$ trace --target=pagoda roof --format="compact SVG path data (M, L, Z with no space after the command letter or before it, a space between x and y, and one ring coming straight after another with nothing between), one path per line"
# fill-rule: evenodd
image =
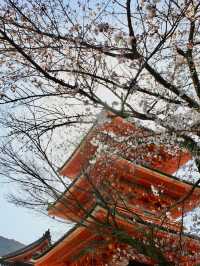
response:
M200 188L198 185L192 192L194 184L187 181L183 181L171 175L168 175L147 167L136 165L122 158L114 159L110 167L102 167L104 170L99 173L107 180L110 180L111 174L113 178L112 182L117 182L118 184L124 182L128 184L127 190L130 190L132 186L139 186L139 188L144 188L143 195L147 189L146 194L153 194L152 190L152 184L154 188L162 188L162 195L168 196L168 207L171 217L177 218L183 214L181 206L181 200L187 195L189 195L184 206L184 213L189 211L198 206L200 202ZM93 188L91 186L86 176L82 175L75 179L56 202L48 208L49 215L52 215L78 222L78 219L83 218L88 209L93 207L95 203L94 197L91 192ZM95 165L94 168L91 172L91 180L95 186L95 181L98 177L95 172ZM155 204L158 197L154 196ZM138 204L141 210L141 200ZM177 203L173 208L169 207ZM152 203L150 200L148 208ZM162 207L162 203L159 198L160 203ZM83 208L86 208L85 213ZM191 195L188 194L192 191ZM151 199L153 199L153 195L152 195Z
M147 137L152 134L153 131L143 127L138 127L133 123L131 123L120 117L115 115L110 112L104 111L100 113L99 118L95 122L86 135L71 155L59 170L60 175L66 176L69 178L74 179L83 172L81 171L89 166L89 161L95 153L97 149L97 146L94 146L92 142L99 133L103 133L107 132L108 134L112 135L113 133L120 137L121 136L127 137L137 132L144 137ZM170 156L162 147L159 155L163 156L162 161L161 159L162 164L157 162L153 168L157 169L168 174L172 174L176 171L190 159L191 159L191 155L187 152L180 151L176 155ZM156 145L152 144L151 147L152 148L158 147Z
M58 265L71 265L82 266L77 261L82 258L80 257L85 255L84 249L86 252L91 249L91 244L100 241L104 242L104 236L103 231L94 230L95 228L91 227L90 223L93 218L98 219L100 222L107 218L107 210L97 203L95 206L84 220L80 224L75 226L56 242L47 250L42 254L38 256L35 260L35 266L40 266L47 265L51 266ZM142 222L139 220L132 221L124 220L124 216L116 215L115 220L119 227L128 232L133 238L138 239L138 232L140 232L139 235L147 231L138 231L138 225L144 226L144 229L151 228L152 224L144 221ZM200 238L196 236L190 234L182 233L182 241L184 241L184 247L188 248L192 251L196 250L195 256L195 264L190 264L191 266L200 263L200 255L198 255L200 251ZM180 233L175 230L167 229L162 226L155 225L156 238L165 239L168 241L172 241L173 245L177 240L177 246L180 240ZM194 255L187 257L193 261ZM150 258L146 257L146 260L153 261ZM99 246L103 251L101 242ZM181 263L178 265L186 265ZM95 238L100 235L100 238ZM75 263L70 264L70 261ZM102 226L103 229L107 227ZM105 234L108 236L109 232ZM69 262L69 264L65 263Z
M43 251L50 245L51 239L50 232L48 229L43 235L43 236L38 239L30 244L20 249L13 252L7 254L1 257L1 260L7 262L22 262L26 261L28 259L32 259L32 257L36 255L38 252Z

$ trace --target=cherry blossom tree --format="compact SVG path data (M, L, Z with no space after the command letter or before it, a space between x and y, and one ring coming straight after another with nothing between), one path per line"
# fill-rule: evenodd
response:
M193 1L101 1L78 1L70 4L66 1L2 1L1 6L1 104L5 106L18 105L35 107L34 113L39 112L39 104L46 99L51 100L61 108L61 103L70 106L72 99L82 105L81 112L66 115L65 109L57 111L57 106L52 104L50 110L46 110L47 114L51 113L51 117L39 122L36 115L35 120L35 125L42 135L59 127L83 121L93 109L102 107L116 114L129 119L138 119L142 121L152 121L156 126L160 126L170 132L176 132L177 138L181 137L197 148L197 142L192 136L198 136L199 114L199 79L198 75L199 19L199 1ZM30 131L33 126L30 121ZM82 109L85 113L84 117Z
M199 64L200 36L199 32L200 18L200 4L198 0L116 0L100 1L36 0L2 0L0 4L0 85L1 122L6 138L1 141L1 158L2 174L23 185L27 197L19 199L11 198L18 203L39 207L48 205L48 197L57 198L69 184L57 174L57 169L63 159L63 155L71 152L70 145L77 144L79 131L83 135L91 125L102 108L141 127L149 128L152 132L152 142L189 150L200 172L199 144L200 130L200 89ZM193 185L198 186L200 179Z

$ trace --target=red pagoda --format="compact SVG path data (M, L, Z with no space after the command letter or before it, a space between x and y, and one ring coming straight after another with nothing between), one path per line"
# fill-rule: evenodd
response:
M171 146L160 143L153 143L152 138L153 132L136 126L113 114L104 112L69 159L60 170L60 174L69 178L73 181L63 194L48 210L49 215L72 221L77 225L34 261L36 266L97 266L166 265L192 266L200 264L200 242L198 238L183 233L183 215L200 204L200 187L195 188L189 182L181 181L171 175L190 159L190 154L174 146L171 152Z

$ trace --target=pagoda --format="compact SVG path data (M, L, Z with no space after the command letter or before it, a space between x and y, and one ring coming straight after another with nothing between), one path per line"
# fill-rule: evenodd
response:
M188 152L180 149L174 145L172 151L172 145L163 145L162 141L155 144L152 137L154 132L140 127L108 112L103 112L80 144L60 170L60 174L71 179L71 183L58 200L51 205L48 210L49 215L58 217L62 219L71 221L77 225L35 260L35 266L102 266L161 265L170 265L191 266L200 264L200 240L196 237L183 233L183 216L200 204L200 189L185 181L182 181L171 175L175 172L191 158Z

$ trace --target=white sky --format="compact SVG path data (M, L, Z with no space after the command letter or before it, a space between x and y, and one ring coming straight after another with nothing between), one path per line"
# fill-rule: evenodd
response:
M67 224L62 224L50 218L46 217L42 214L38 213L32 211L21 207L17 207L12 204L8 203L6 199L6 194L9 192L11 184L7 185L1 185L0 190L0 235L10 239L14 239L24 244L29 244L34 241L41 237L46 230L49 228L52 234L52 239L55 240L64 234L71 227Z

